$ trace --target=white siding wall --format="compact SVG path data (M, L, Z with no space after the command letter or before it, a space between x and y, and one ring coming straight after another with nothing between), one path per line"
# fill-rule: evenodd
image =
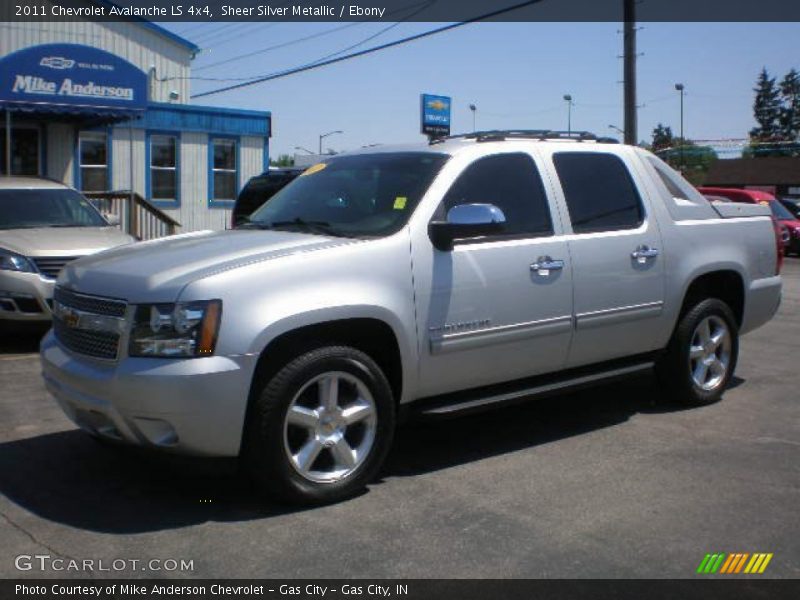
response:
M263 170L263 160L264 138L253 136L243 136L240 140L240 166L239 189L241 190L248 180L255 175L260 174Z
M219 211L208 209L207 202L208 157L207 150L208 137L206 133L183 132L181 136L180 153L180 185L181 207L176 210L165 211L181 224L181 232L209 229L224 229L224 225L213 226L222 218L214 213Z
M149 74L150 67L155 67L157 80L172 77L179 78L169 81L151 81L151 101L168 102L170 90L179 92L179 102L188 103L190 90L188 80L191 56L188 49L148 28L134 22L94 22L88 21L60 22L44 19L34 22L12 23L10 16L14 10L14 3L9 0L1 0L0 5L0 56L31 46L50 43L72 43L92 46L118 55ZM42 4L48 9L54 2L43 0Z
M116 190L130 190L133 181L133 190L145 198L145 148L144 144L145 136L144 131L140 129L133 129L133 158L131 171L130 149L131 145L130 129L124 126L114 128L112 134L112 147L111 151L112 171L112 178L111 189Z

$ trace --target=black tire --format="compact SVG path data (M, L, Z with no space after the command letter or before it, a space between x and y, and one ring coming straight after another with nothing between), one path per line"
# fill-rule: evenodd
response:
M243 455L249 473L261 490L274 499L295 504L313 505L339 501L359 493L375 476L381 467L391 446L395 427L395 404L389 383L378 365L366 354L354 348L343 346L328 346L315 349L289 361L262 387L250 412ZM358 380L365 386L374 402L375 420L370 430L374 435L369 449L356 467L341 479L329 481L314 481L301 474L290 457L287 423L287 414L297 394L317 378L332 372L342 372ZM322 452L334 453L332 449L323 446ZM315 437L312 433L308 433L308 441ZM313 459L309 469L316 463Z
M659 361L656 370L660 382L669 401L688 406L699 406L711 404L718 401L733 376L738 358L738 327L732 311L726 303L716 298L709 298L698 302L684 314L675 330L665 353ZM730 345L727 351L727 367L718 382L714 381L713 374L708 384L713 386L708 390L698 384L693 374L695 363L690 356L690 350L694 341L698 343L698 327L708 319L713 323L723 322L729 333ZM712 352L719 356L724 352L720 349L709 351L709 360L713 361Z

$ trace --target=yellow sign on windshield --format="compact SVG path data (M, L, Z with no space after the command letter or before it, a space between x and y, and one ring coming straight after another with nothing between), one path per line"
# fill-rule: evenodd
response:
M327 163L318 163L313 165L304 171L301 175L302 176L310 175L318 172L326 168Z

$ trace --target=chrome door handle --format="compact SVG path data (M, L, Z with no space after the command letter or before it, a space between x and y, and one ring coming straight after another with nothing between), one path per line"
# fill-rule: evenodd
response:
M647 245L640 245L631 253L631 257L636 260L640 263L645 263L648 258L653 258L658 256L659 252L657 248L654 248Z
M560 270L564 268L564 261L559 259L553 259L549 256L540 256L535 263L530 264L530 270L540 275L545 276L549 275L550 271Z

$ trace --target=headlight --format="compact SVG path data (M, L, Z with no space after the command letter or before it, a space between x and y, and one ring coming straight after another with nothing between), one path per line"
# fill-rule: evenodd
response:
M136 309L129 345L129 355L144 357L192 357L209 356L213 354L218 332L222 309L221 300L170 304L139 305Z
M31 261L26 257L3 248L0 248L0 270L6 270L31 273L37 272Z

